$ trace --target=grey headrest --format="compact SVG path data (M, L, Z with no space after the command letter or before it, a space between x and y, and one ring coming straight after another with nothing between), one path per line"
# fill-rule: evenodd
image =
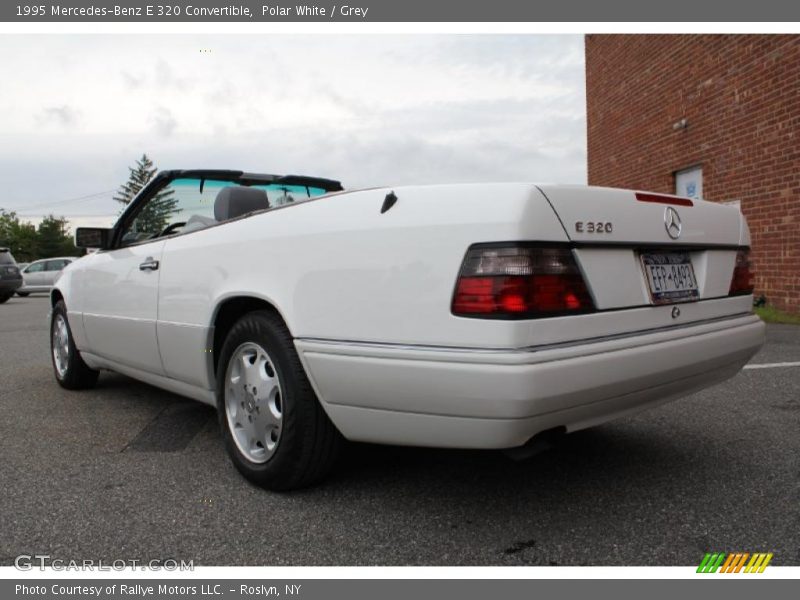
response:
M264 190L239 186L229 186L221 189L216 196L214 207L214 216L217 221L223 221L241 216L256 211L266 209L270 207L266 193Z

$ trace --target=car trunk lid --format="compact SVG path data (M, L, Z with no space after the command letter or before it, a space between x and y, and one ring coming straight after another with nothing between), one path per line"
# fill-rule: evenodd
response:
M639 244L667 246L699 245L705 247L715 245L736 246L740 244L740 213L737 208L704 201L659 194L601 187L539 186L562 223L569 238L576 242L592 244Z
M539 186L540 190L555 211L574 247L575 255L598 310L607 310L699 301L728 297L738 248L750 242L746 227L738 209L705 201L658 194L608 188L559 186ZM729 309L721 304L718 312L704 317L722 317ZM672 279L681 280L676 293Z

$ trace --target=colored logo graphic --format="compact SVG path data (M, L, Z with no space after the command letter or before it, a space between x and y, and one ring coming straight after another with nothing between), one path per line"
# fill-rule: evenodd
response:
M706 553L697 569L697 573L737 573L741 572L746 573L763 573L773 557L773 553L752 553Z

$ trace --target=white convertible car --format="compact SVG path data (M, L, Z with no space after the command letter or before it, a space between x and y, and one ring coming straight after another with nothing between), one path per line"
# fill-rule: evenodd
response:
M198 170L160 172L141 192L111 229L79 228L75 235L79 246L100 249L67 267L52 291L51 343L55 377L64 388L75 389L94 386L100 369L112 370L217 407L225 444L236 467L249 479L272 489L290 489L316 482L330 469L343 440L453 448L526 449L553 435L589 427L699 390L735 375L763 344L765 326L752 312L752 275L748 258L749 230L738 209L680 197L614 189L518 183L416 186L344 192L338 182L320 178Z

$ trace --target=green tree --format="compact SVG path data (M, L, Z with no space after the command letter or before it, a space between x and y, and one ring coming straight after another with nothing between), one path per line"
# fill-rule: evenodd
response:
M177 201L174 197L174 189L165 189L156 194L138 214L132 228L132 232L159 233L166 227L170 220L170 216L177 211ZM144 153L133 167L129 167L130 174L127 182L120 186L113 199L127 206L152 178L156 174L157 169L149 157Z
M68 229L66 219L62 217L56 217L51 214L44 218L40 224L37 231L38 243L38 250L39 258L46 258L69 255L79 255L79 251L74 245L73 241Z
M12 253L18 261L23 261L27 262L38 258L38 236L35 226L29 223L21 222L15 212L10 212L0 209L0 246L6 247L10 248Z
M12 247L12 229L15 222L19 222L14 212L8 212L3 209L0 209L0 246L7 247Z
M0 246L9 247L18 262L28 262L42 258L46 258L58 256L79 256L83 253L75 247L65 218L49 215L43 219L38 228L27 222L21 222L15 212L10 212L0 209Z
M23 262L29 262L38 258L39 254L39 242L36 229L33 224L25 222L18 222L15 227L14 236L15 240L13 253L14 253L16 260Z

